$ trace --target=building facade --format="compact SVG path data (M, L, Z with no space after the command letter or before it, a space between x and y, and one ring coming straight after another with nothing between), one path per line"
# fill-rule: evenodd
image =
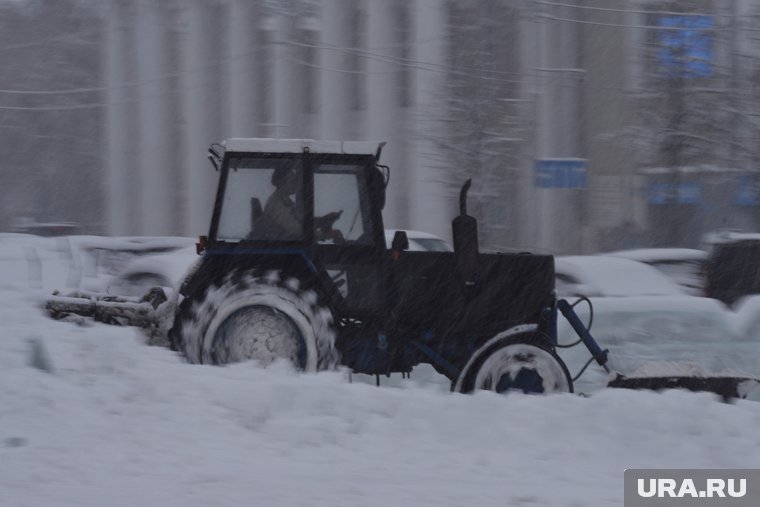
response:
M443 66L441 2L434 0L380 2L343 0L252 2L245 0L195 0L185 1L113 0L108 4L107 81L109 107L107 113L107 221L109 234L196 235L207 231L217 178L205 156L210 144L231 137L309 138L387 141L381 162L391 166L392 174L385 217L389 227L414 227L444 234L438 216L447 216L442 190L436 187L436 160L424 160L436 148L433 141L413 136L416 131L431 133L437 128L424 113L434 107L436 98L427 92L435 89L439 74L418 69L413 62L422 61L431 66Z
M470 212L480 220L481 245L489 249L581 253L660 241L650 232L661 229L663 241L688 242L677 233L681 209L652 207L645 169L660 165L688 166L692 161L666 158L679 150L662 140L675 130L666 107L680 103L667 94L676 81L661 75L667 52L682 51L678 43L708 33L709 48L693 55L708 55L714 73L688 82L690 92L705 95L696 84L741 86L736 73L738 49L753 50L736 21L756 4L752 0L672 2L640 0L484 0L463 3L444 0L110 0L106 5L106 175L107 233L196 235L206 232L217 178L204 156L210 144L231 137L309 138L386 141L382 162L392 167L385 217L387 227L423 230L450 239L450 221L457 212L457 190L467 178L473 178ZM751 170L753 157L721 148L709 152L713 166L731 162ZM732 120L722 132L703 132L698 114L694 123L682 126L691 135L712 137L723 146L730 146ZM652 217L665 210L665 227L653 223ZM692 101L683 111L708 111Z

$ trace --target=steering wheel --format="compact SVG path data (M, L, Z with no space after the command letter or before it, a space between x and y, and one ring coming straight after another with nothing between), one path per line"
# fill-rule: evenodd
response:
M342 216L343 210L338 211L329 213L321 217L315 217L315 221L319 224L318 228L327 231L332 230L333 226L337 220Z

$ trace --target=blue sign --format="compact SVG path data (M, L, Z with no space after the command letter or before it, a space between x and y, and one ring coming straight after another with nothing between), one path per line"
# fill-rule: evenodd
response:
M658 26L665 28L659 31L659 48L657 52L658 59L668 76L692 78L699 77L706 77L712 75L714 17L703 15L683 15L673 14L661 16L657 19Z
M647 200L650 204L667 204L671 203L688 204L700 204L702 201L702 189L700 185L694 182L683 182L678 184L664 183L653 183L649 185Z
M534 183L537 188L558 188L577 189L586 188L587 184L586 178L588 162L584 159L540 159L535 161L534 172Z
M666 204L671 202L671 185L663 183L651 183L649 187L647 198L648 202L652 204Z
M756 178L746 175L740 177L737 183L737 187L734 193L734 204L741 206L756 206L760 205L760 187Z
M691 182L686 182L676 185L676 199L678 203L685 204L699 204L702 200L702 189L697 183Z

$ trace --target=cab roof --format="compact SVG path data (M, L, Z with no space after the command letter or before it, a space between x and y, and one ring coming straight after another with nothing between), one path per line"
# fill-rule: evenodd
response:
M302 153L306 147L312 153L365 155L377 155L386 142L352 141L329 141L305 139L282 139L260 138L231 138L221 143L227 153L234 152L290 153Z

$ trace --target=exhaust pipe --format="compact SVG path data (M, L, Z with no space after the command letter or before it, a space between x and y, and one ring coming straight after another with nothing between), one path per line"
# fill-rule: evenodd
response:
M478 241L477 222L474 217L467 215L467 194L473 180L468 179L462 187L460 193L460 215L455 218L452 223L452 231L454 246L454 253L459 274L463 282L467 286L473 286L477 285L478 279L479 250Z

